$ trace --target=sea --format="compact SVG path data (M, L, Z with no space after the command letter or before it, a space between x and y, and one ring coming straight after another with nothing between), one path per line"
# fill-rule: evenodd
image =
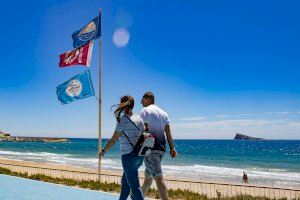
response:
M178 155L177 159L172 159L167 151L163 160L162 165L163 171L165 175L178 178L191 179L201 181L205 181L231 183L241 183L244 171L248 176L249 184L277 187L300 188L300 140L265 140L257 141L235 140L175 140L175 144ZM97 139L90 139L70 138L68 143L23 142L0 142L0 157L9 159L68 165L89 168L97 168L98 161L97 156ZM118 142L105 156L101 166L105 169L120 170L122 169ZM107 143L108 139L103 139L103 146ZM143 166L140 170L144 170Z

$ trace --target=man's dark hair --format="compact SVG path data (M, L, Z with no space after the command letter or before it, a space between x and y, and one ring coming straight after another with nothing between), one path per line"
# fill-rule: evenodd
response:
M143 96L143 98L150 99L152 104L156 103L155 102L154 94L151 92L146 92Z

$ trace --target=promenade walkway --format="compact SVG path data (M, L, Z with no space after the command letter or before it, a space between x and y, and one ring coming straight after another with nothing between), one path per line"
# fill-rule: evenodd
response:
M216 198L218 194L225 196L234 196L243 194L246 195L281 199L279 198L286 198L287 200L300 199L300 188L293 188L275 187L245 184L238 184L224 183L200 181L179 179L167 177L166 176L165 181L168 188L171 189L189 190L189 191L206 195L211 198L212 197ZM121 184L121 174L107 171L103 171L100 176L95 169L78 168L70 166L57 165L24 161L9 160L0 158L0 167L8 169L14 172L25 173L29 175L38 174L42 174L50 177L61 178L67 178L77 180L85 180L89 181L92 180L97 181L101 177L102 182ZM143 182L143 176L140 176L140 182ZM0 200L4 199L0 195ZM0 181L0 190L2 186ZM154 189L157 185L153 185Z
M89 190L76 188L65 186L48 183L26 179L12 176L0 175L0 199L3 200L64 200L81 200L85 199L92 200L118 200L118 195L107 193Z

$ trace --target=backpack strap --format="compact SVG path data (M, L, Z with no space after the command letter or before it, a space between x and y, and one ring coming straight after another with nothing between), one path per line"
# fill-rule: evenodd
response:
M141 130L140 129L128 116L124 115L140 132ZM133 148L134 146L133 144L127 135L123 130L122 133L124 133L125 136L130 143Z
M134 146L127 135L123 130L122 133L124 133L125 137L127 138L133 148Z
M136 128L140 131L141 131L139 127L131 120L128 116L124 115Z

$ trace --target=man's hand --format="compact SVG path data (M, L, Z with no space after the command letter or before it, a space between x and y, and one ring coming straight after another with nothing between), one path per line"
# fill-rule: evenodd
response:
M166 134L167 139L169 144L170 150L171 148L170 152L170 156L173 158L176 158L177 156L177 152L174 147L174 143L171 133L170 126L168 125L166 125L164 130Z
M170 155L172 158L176 158L177 156L177 152L174 148L173 150L170 150Z

